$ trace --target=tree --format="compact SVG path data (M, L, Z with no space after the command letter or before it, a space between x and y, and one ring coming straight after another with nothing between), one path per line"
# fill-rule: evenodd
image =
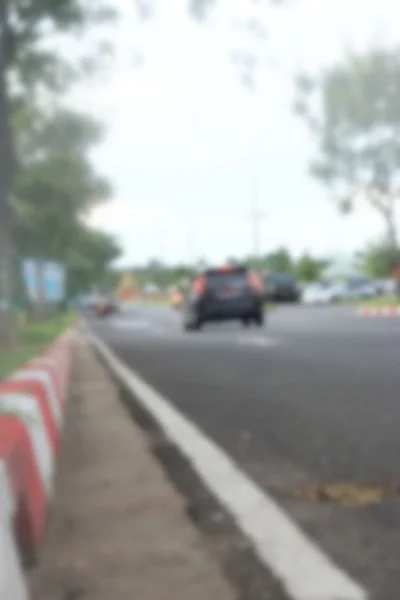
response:
M72 33L77 34L82 33L115 17L116 13L112 6L112 1L108 4L86 0L8 0L8 17L12 51L10 52L9 69L13 73L14 87L33 93L40 88L60 93L78 77L88 72L87 65L89 59L100 58L106 48L101 41L94 45L91 56L82 57L81 61L75 56L73 61L68 60L65 56L61 56L55 48L57 44L52 45L43 41L50 41L58 34Z
M65 261L67 269L68 281L68 294L71 298L78 293L87 291L93 285L99 285L108 284L111 265L121 254L121 249L118 243L114 237L103 232L82 225L76 229L73 243L70 243L66 252Z
M359 254L360 266L364 273L370 277L375 278L386 278L391 276L393 265L393 254L392 249L385 239L385 241L372 244L367 247L364 251Z
M392 51L375 49L363 54L353 54L315 79L305 76L299 77L297 84L298 96L295 103L295 111L306 120L318 143L318 155L311 165L311 173L333 191L335 199L343 212L347 213L358 205L367 204L374 209L384 222L386 242L394 251L398 245L395 211L400 194L400 55L397 49Z
M270 271L275 272L283 272L294 273L294 262L291 256L289 251L285 248L281 248L266 256L263 262L265 268Z
M10 20L7 0L0 0L0 344L7 347L15 344L16 334L12 308L13 294L13 263L14 259L11 233L10 229L11 213L10 195L15 167L14 152L9 116L9 104L7 82L7 71L11 58L13 46L12 37L10 29Z
M13 235L20 257L35 258L38 266L39 296L36 306L36 314L42 318L46 313L45 293L40 284L42 280L42 266L46 260L58 260L65 263L70 259L71 249L74 249L71 260L76 273L71 281L82 283L82 274L91 275L90 282L99 270L94 268L90 253L85 257L86 249L92 249L99 255L101 249L116 250L111 241L98 234L94 237L82 229L81 220L92 206L108 197L110 190L107 182L96 174L87 157L87 152L99 139L101 132L99 124L90 117L63 109L46 117L36 114L23 129L23 143L20 148L21 163L14 187L14 202ZM79 251L79 244L84 249ZM78 260L79 252L83 253Z
M321 277L323 270L327 267L328 261L323 260L314 258L310 254L306 253L300 257L296 263L295 267L295 271L297 276L301 281L308 282L318 281Z
M87 150L98 141L102 130L92 118L66 110L60 110L47 119L43 119L40 125L33 129L30 137L26 137L24 150L21 154L23 161L22 167L16 178L14 206L14 235L21 255L44 259L63 259L65 250L74 239L79 220L95 204L107 198L110 193L108 183L96 174L86 156Z
M43 97L43 89L55 92L65 91L66 87L79 72L67 61L61 60L57 52L53 52L41 44L44 37L50 38L56 32L78 31L112 16L112 12L99 3L92 3L88 0L0 0L0 298L3 310L0 311L0 341L10 346L15 339L11 306L13 298L13 272L14 250L11 229L12 214L11 197L14 176L18 162L14 146L11 125L11 102L15 93L31 98Z

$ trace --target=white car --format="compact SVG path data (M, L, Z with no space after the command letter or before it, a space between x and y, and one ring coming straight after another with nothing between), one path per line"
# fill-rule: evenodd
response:
M332 286L322 285L324 284L317 283L309 286L303 291L302 296L302 302L307 305L324 305L329 304L332 300L332 295L331 290Z
M315 284L306 289L303 294L303 302L306 304L325 305L344 300L352 300L372 298L378 296L378 291L376 286L369 282L358 282L354 283L347 281L339 282L320 284Z

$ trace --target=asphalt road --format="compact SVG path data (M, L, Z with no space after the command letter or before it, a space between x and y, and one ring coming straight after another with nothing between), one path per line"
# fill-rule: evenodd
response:
M182 331L178 315L166 307L138 307L127 308L121 315L93 323L94 330L123 359L231 455L252 478L270 493L299 525L350 575L359 581L378 600L398 600L400 585L400 494L374 506L347 507L297 498L294 492L297 486L310 483L349 481L359 483L367 482L400 483L400 318L360 318L349 308L320 308L282 307L271 313L264 329L251 328L247 330L236 324L212 325L199 332L187 333Z

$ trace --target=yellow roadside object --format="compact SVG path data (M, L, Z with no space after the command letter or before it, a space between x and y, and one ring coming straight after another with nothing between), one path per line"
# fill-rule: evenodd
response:
M175 308L179 307L182 303L183 299L183 297L180 291L178 290L173 290L170 294L170 301L171 305Z

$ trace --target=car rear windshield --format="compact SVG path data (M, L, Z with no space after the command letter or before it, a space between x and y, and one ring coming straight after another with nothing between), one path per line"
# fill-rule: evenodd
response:
M236 288L242 288L248 285L247 272L244 270L236 271L214 271L206 273L206 284L208 289L213 290L219 289L227 286Z

